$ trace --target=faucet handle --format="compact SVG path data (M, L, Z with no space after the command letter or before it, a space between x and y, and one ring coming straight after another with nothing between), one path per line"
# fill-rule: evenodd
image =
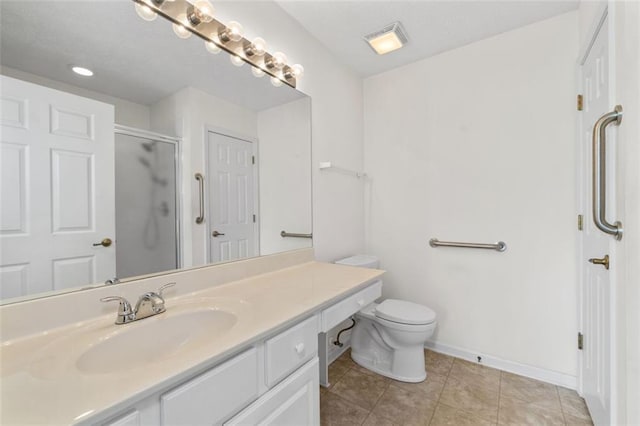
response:
M157 293L160 297L162 297L164 290L175 286L177 284L174 282L170 282L160 287Z
M134 312L132 308L130 303L125 298L118 296L109 296L100 299L101 302L119 301L119 308L118 310L116 324L122 324L127 322L133 320Z

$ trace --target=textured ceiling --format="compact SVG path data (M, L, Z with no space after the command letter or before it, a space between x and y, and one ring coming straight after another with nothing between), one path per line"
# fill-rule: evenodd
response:
M194 36L185 41L174 35L170 23L160 17L151 23L138 18L131 0L71 1L53 1L1 0L0 5L0 64L9 67L146 105L151 104L185 87L190 86L256 111L297 99L304 95L286 86L274 88L267 78L255 79L246 63L241 69L232 65L226 52L214 56L205 50L203 41ZM72 64L88 67L96 73L93 78L82 78L69 71Z
M340 61L354 70L362 76L371 76L409 63L507 31L576 9L579 1L425 1L381 1L377 0L359 1L325 1L305 0L299 1L279 0L278 4L330 50ZM373 32L395 21L401 21L408 35L409 43L401 49L382 56L375 54L363 40L363 36Z

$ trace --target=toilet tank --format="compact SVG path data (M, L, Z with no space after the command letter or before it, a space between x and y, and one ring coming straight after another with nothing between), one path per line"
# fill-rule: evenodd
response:
M335 261L336 264L340 264L344 265L375 269L379 267L379 260L376 256L368 255L361 255L363 254L349 257Z

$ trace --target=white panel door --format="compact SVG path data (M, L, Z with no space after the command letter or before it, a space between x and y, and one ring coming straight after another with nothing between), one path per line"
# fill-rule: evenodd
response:
M218 133L209 132L208 139L208 202L209 262L215 262L226 261L255 256L255 225L253 220L254 210L254 178L253 143Z
M614 109L609 102L609 68L608 27L606 19L582 67L583 107L581 127L581 157L583 174L580 185L583 212L585 217L582 236L580 265L581 271L581 301L583 346L581 367L582 387L583 394L595 425L611 424L611 393L612 387L611 376L612 344L611 331L611 287L614 283L608 270L602 266L590 263L589 258L602 258L607 254L615 262L613 237L600 231L594 224L592 210L592 133L595 122L604 114ZM613 129L608 129L607 134L607 170L607 206L611 207L615 206L613 163L615 159ZM607 213L613 215L612 210Z
M2 107L0 154L0 295L2 299L95 283L115 276L115 247L93 246L105 238L114 239L114 110L114 106L0 75Z

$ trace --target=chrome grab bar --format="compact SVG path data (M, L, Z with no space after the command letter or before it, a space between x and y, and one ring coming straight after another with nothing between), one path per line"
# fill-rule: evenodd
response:
M312 237L312 233L307 234L299 233L289 233L283 230L282 232L281 230L280 236L284 238L286 237L301 238L307 238L311 239Z
M432 238L429 242L430 246L435 248L440 246L445 247L457 247L466 248L489 249L495 250L503 253L507 247L506 242L500 241L494 244L475 243L455 242L450 242L440 241L436 238Z
M622 105L617 105L612 112L607 113L598 119L593 128L592 147L592 213L594 222L598 229L608 234L615 236L616 240L621 240L623 235L623 230L621 222L617 221L613 224L608 223L606 217L606 129L608 125L614 123L618 126L622 120Z
M194 178L198 181L199 189L199 216L195 220L196 224L200 224L204 222L204 214L205 216L204 207L204 176L200 173L196 173Z

